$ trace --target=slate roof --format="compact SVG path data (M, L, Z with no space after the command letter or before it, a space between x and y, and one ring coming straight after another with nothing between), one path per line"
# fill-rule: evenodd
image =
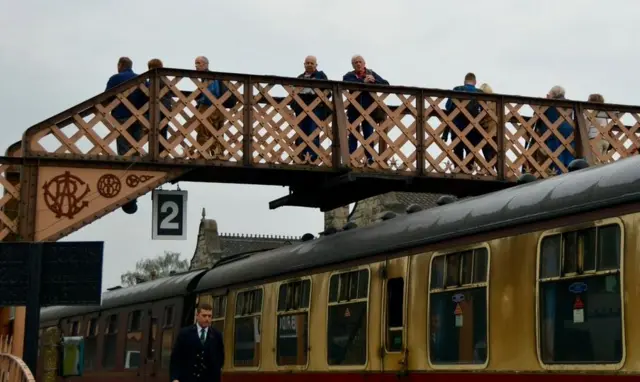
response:
M300 242L300 237L294 237L270 235L254 235L232 234L219 234L222 250L222 257L253 251L274 249L275 248Z
M384 204L384 210L388 211L392 211L398 214L405 214L407 207L413 204L416 204L420 206L424 209L432 208L437 206L436 201L444 194L424 193L400 192L392 192L374 197L371 198L379 198ZM351 221L356 211L357 211L359 202L356 202L347 219Z

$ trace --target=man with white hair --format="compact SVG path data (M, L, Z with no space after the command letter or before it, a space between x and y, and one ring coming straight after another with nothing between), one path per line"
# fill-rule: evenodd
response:
M219 155L224 151L224 147L216 136L215 137L207 127L201 123L194 116L190 122L198 124L195 129L197 136L197 143L202 146L212 139L212 143L208 148L203 150L214 158ZM207 120L216 132L220 130L224 127L225 120L224 116L220 110L214 106L214 109L207 119ZM212 102L203 92L196 100L197 111L203 114L208 108L213 106ZM223 94L219 80L213 80L208 83L207 90L216 98L220 98ZM209 71L209 60L204 56L198 56L195 60L195 70L204 72ZM195 153L195 148L191 147L191 154ZM224 140L224 135L220 138Z
M562 86L556 85L551 88L547 95L547 98L554 99L565 99L565 90Z
M317 60L315 56L309 55L304 59L304 72L297 78L308 79L329 80L324 72L317 69ZM316 150L320 150L320 144L319 133L313 139L314 148L309 147L300 136L295 142L296 146L307 145L299 155L301 161L306 161L308 155L310 162L315 162L317 158L317 154ZM317 130L317 123L311 117L307 115L303 119L298 125L301 131L309 137ZM303 88L298 95L303 102L307 106L311 105L318 97L318 96L313 88ZM313 112L321 122L327 117L325 102L321 102L314 108ZM290 104L292 109L297 116L301 115L304 111L303 106L293 99Z
M378 75L375 71L371 70L366 67L366 62L362 56L358 54L352 57L351 62L354 70L347 73L343 76L343 81L348 82L352 82L389 85L389 82ZM369 92L361 92L358 96L356 100L363 109L367 110L375 101ZM354 126L358 131L362 132L365 141L373 134L374 128L365 118L360 126ZM347 115L350 125L360 117L360 113L353 105L349 105L347 109ZM371 112L371 116L376 123L380 123L386 119L386 115L382 109L378 107ZM358 141L356 137L350 133L348 137L349 151L351 154L356 150ZM373 163L372 155L367 148L370 148L373 152L373 141L364 146L367 159L369 164Z

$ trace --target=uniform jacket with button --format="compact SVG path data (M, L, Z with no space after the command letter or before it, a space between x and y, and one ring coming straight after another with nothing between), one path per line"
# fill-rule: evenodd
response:
M213 382L220 382L221 378L221 370L224 363L224 347L221 334L215 329L209 326L204 346L200 341L198 329L196 325L192 325L182 329L179 333L173 348L170 361L170 373L171 381L177 380L181 382L198 382L202 381Z

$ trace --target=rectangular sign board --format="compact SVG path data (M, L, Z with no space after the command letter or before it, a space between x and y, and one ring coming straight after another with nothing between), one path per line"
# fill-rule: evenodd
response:
M16 242L12 243L0 243L0 306L23 306L27 304L33 266L40 265L40 307L59 305L100 305L101 301L103 255L104 242L45 242L31 243ZM42 246L39 265L33 262L36 255L36 246Z
M152 193L152 240L186 240L187 236L187 191L155 190Z

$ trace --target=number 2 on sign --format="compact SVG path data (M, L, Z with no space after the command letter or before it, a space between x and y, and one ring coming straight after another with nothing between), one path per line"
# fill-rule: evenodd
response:
M178 214L179 208L177 204L173 201L168 201L163 203L161 207L161 212L165 214L168 210L172 211L161 221L160 226L161 229L179 229L179 222L171 222Z

